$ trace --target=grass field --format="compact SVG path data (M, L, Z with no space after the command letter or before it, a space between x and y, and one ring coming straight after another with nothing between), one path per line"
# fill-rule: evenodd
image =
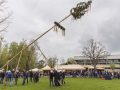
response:
M18 82L20 83L16 86L11 86L13 87L0 85L0 90L120 90L120 80L105 80L97 79L93 79L83 78L85 79L81 78L67 78L66 80L66 84L62 86L58 87L51 87L49 86L49 82L47 78L41 78L39 83L31 83L27 84L24 86L21 85L21 81Z

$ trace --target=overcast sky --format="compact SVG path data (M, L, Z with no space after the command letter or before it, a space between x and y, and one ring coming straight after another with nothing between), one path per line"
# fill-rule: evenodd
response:
M116 54L120 54L120 34L119 36L120 30L120 4L120 0L93 0L92 6L91 7L88 13L83 17L80 20L74 21L72 17L69 18L69 19L62 23L62 24L66 29L66 37L61 37L63 36L52 31L47 34L42 38L37 42L39 42L39 46L43 49L44 53L49 57L51 56L55 56L55 55L61 58L72 57L78 55L82 54L81 53L82 48L89 39L94 38L94 39L102 42L106 47L109 52ZM75 6L79 2L85 0L8 0L8 5L9 9L13 12L11 19L12 22L7 30L9 31L5 34L5 39L9 42L14 41L20 42L23 38L29 41L37 36L48 29L52 26L54 21L59 21L70 13L70 9Z

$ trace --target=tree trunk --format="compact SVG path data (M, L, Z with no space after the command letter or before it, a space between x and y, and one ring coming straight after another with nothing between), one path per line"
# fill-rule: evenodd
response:
M28 60L26 63L26 70L29 70L30 69Z
M94 70L96 71L96 64L92 65L94 66Z

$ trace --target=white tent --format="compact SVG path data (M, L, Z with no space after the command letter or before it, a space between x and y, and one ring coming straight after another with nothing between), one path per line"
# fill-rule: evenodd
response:
M104 65L97 65L96 68L102 70L104 70L106 66Z
M81 65L77 65L73 64L74 65L60 65L55 67L55 69L60 70L82 70L86 69L82 66Z
M30 71L37 72L40 70L38 68L35 68Z
M95 68L91 65L84 65L84 67L89 69L93 69Z
M0 72L3 72L3 70L0 70Z
M101 67L97 67L97 69L102 70L103 70L105 69Z
M106 67L102 65L98 65L97 64L96 69L100 69L102 70ZM91 65L84 65L84 67L89 69L93 69L95 68Z
M48 66L43 67L42 70L44 71L48 71L52 69L47 65Z
M62 65L58 65L53 68L56 70L63 70L63 69Z

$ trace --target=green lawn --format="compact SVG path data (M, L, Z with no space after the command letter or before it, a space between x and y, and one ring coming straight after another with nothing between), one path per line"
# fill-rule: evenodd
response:
M40 82L36 84L32 83L30 83L27 85L23 86L21 85L21 81L18 82L20 83L16 86L12 86L14 87L0 85L0 90L120 90L120 80L107 80L95 79L91 79L85 78L87 79L79 78L67 78L66 80L66 84L62 86L58 87L51 87L49 86L49 82L47 78L44 78L40 79Z

